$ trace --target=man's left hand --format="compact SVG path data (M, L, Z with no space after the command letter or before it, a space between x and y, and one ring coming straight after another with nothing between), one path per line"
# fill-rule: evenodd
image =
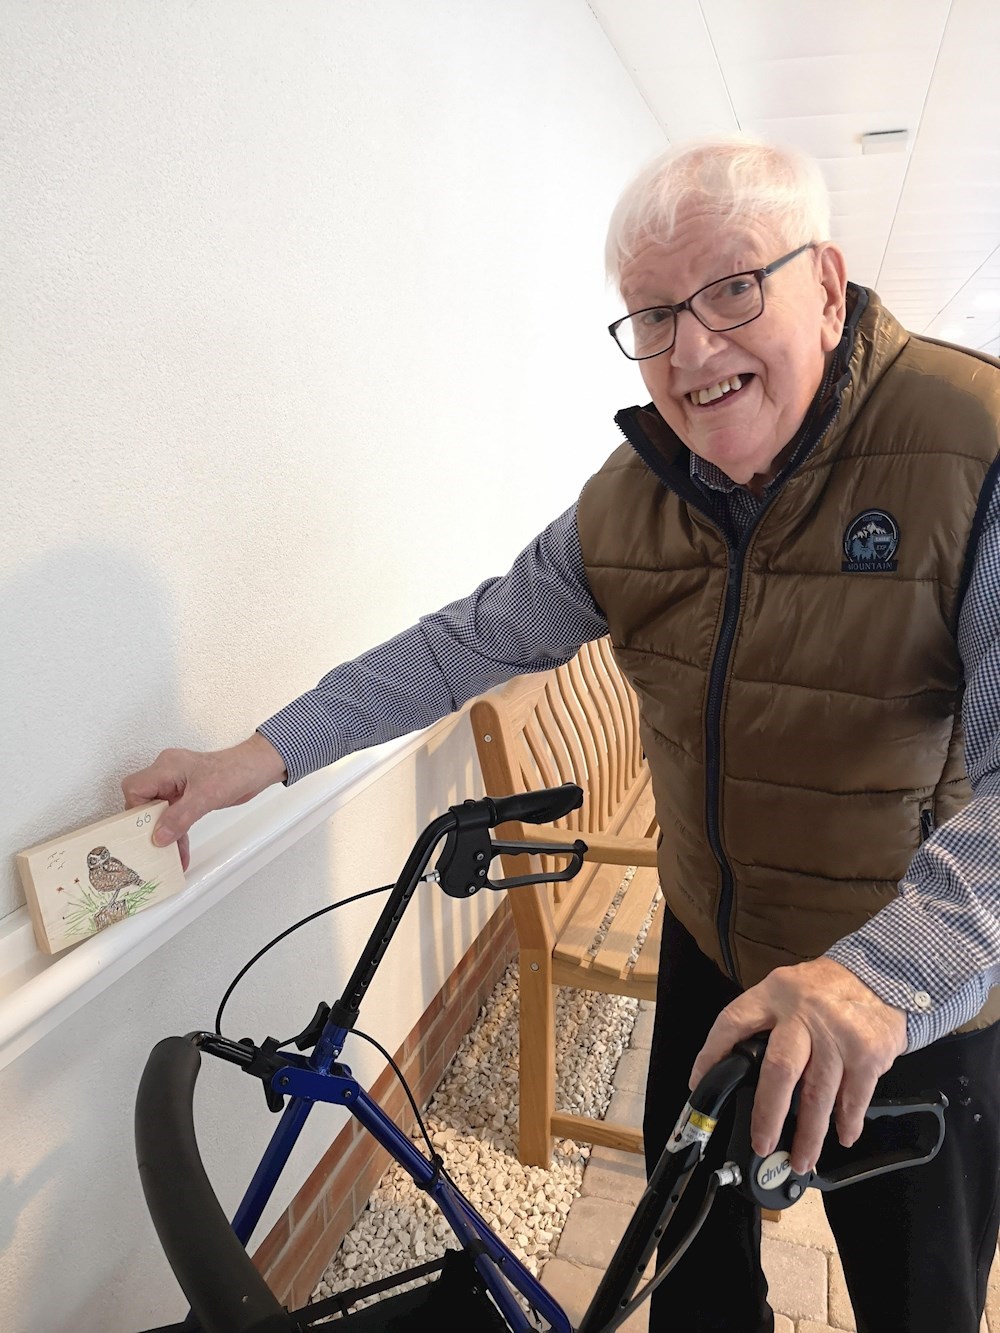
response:
M718 1017L692 1069L691 1088L740 1041L763 1031L771 1032L760 1072L751 1123L753 1150L764 1157L774 1150L796 1085L800 1085L796 1134L792 1147L792 1169L800 1174L814 1168L833 1115L841 1144L848 1148L859 1138L877 1080L907 1048L906 1013L887 1004L847 968L825 957L776 970L726 1007Z

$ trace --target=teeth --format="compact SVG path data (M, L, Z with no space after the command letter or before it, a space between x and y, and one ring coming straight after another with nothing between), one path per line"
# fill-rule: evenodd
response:
M722 381L712 387L692 392L689 397L694 405L702 405L720 399L725 393L742 388L742 380L738 375Z

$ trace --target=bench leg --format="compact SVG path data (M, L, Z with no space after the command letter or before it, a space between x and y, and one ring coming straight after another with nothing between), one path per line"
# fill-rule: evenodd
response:
M519 1078L519 1158L523 1164L550 1167L552 1148L551 1119L555 1109L555 994L551 976L551 954L521 950L519 967L519 995L520 1011L519 1034L520 1063Z

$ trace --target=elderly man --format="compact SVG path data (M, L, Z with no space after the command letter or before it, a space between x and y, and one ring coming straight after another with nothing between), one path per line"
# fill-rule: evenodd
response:
M195 818L370 744L427 724L503 679L566 661L584 641L608 633L638 696L662 835L660 871L667 909L644 1129L649 1161L657 1160L690 1084L746 1034L771 1031L751 1126L756 1150L770 1152L798 1084L801 1107L792 1163L798 1171L814 1164L832 1116L843 1144L856 1140L870 1098L941 1089L950 1099L946 1144L934 1162L828 1196L827 1205L862 1333L977 1333L997 1237L1000 1134L997 1081L1000 956L1000 598L1000 500L996 500L1000 366L988 358L906 334L871 291L847 283L843 255L829 240L826 195L816 165L775 147L726 141L671 150L630 185L612 218L607 257L628 311L610 329L623 353L638 363L651 403L618 414L626 441L561 517L521 554L510 572L330 675L233 749L209 754L170 750L122 785L129 801L169 797L159 837L183 839ZM748 1333L774 1329L760 1264L760 1214L723 1191L697 1240L654 1298L651 1329Z

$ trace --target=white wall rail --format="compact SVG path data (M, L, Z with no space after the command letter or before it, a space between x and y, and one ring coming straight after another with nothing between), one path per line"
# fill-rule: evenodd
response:
M191 864L183 892L90 938L55 958L38 951L26 907L0 921L0 1070L304 836L312 831L409 755L455 724L458 714L432 728L355 755L288 788L271 788L244 806L206 816L193 831Z

